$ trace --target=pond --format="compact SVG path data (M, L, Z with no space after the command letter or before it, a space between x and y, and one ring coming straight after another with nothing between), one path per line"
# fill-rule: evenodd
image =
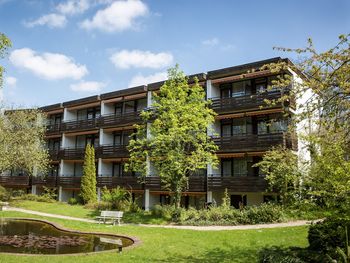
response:
M86 253L103 251L116 249L121 251L121 247L125 247L130 246L134 243L134 239L123 236L91 233L82 233L58 228L57 226L49 222L37 220L21 219L0 219L0 252L15 253L38 254L63 254Z

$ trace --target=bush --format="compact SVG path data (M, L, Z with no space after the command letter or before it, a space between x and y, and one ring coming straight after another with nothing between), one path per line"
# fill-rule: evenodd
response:
M68 204L73 205L77 205L78 204L78 200L75 198L69 198L68 200Z
M102 190L102 201L110 203L111 207L112 208L118 210L125 210L125 203L127 199L127 194L128 192L124 189L118 186L119 187L110 190L105 187Z
M329 254L333 257L336 247L345 248L345 227L347 226L348 229L350 229L350 220L345 218L328 218L323 221L312 225L311 225L309 230L308 237L309 242L310 246L309 245L310 250L321 252L324 254Z
M10 198L10 194L4 187L0 186L0 201L8 201Z
M258 262L263 263L304 263L308 262L315 263L329 262L324 255L320 255L320 254L309 250L305 248L292 247L288 248L277 247L273 247L265 248L260 251L258 257Z
M56 190L57 189L52 188L48 188L44 186L43 189L44 189L44 193L39 197L43 200L48 200L48 202L50 202L55 201L57 197Z
M109 202L102 201L98 202L91 202L87 204L86 203L84 207L88 209L96 210L100 211L105 210L111 210L112 208L111 203Z

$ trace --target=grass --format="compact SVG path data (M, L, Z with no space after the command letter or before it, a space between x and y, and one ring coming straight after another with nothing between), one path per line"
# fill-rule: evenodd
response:
M307 226L298 227L252 230L212 231L202 231L156 228L129 225L118 227L57 219L24 214L17 212L4 211L6 212L0 212L0 217L22 217L41 218L58 223L63 226L72 229L122 234L138 237L142 241L141 245L129 250L125 250L122 254L118 254L109 252L96 255L83 255L71 257L67 256L30 256L0 255L0 263L14 263L25 262L48 263L64 262L87 263L104 262L102 263L117 262L196 262L206 263L213 262L256 262L258 251L262 248L276 245L285 247L290 246L306 247L308 245L307 240ZM59 211L48 205L49 212ZM81 215L89 216L89 213L85 213L81 212ZM65 215L73 215L69 212L65 211ZM30 204L25 202L24 206ZM33 209L35 207L26 207Z
M58 202L51 203L26 200L16 200L11 202L11 205L17 207L46 213L63 215L68 216L88 219L92 219L101 213L95 210L87 208L81 205L70 205L66 203ZM139 224L137 223L150 224L167 224L168 222L162 218L155 217L149 212L135 213L131 213L125 212L123 218L123 222L128 223L132 223Z

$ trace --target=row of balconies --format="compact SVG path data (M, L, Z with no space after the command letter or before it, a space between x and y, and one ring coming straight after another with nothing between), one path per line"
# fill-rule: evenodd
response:
M46 133L49 135L58 133L63 132L68 132L89 130L101 128L105 128L130 125L137 123L141 120L140 115L140 111L136 111L138 112L133 112L121 114L115 115L117 114L103 115L97 118L78 120L65 121L60 123L51 124L47 125L47 129Z
M231 112L247 110L255 110L270 107L278 108L282 107L290 107L295 108L295 101L285 101L283 106L281 103L277 103L271 106L267 106L266 101L271 101L279 99L284 94L280 91L271 91L253 95L244 95L235 97L221 98L212 98L212 103L211 107L218 113L221 114ZM90 130L92 129L103 128L131 125L141 121L140 114L140 110L135 112L132 112L120 114L103 115L96 118L80 120L65 121L61 123L51 124L47 126L47 135L63 132L68 132Z
M297 150L297 140L291 134L280 132L282 133L253 134L246 134L227 137L217 137L213 138L214 142L220 147L218 153L238 152L261 151L266 151L272 147L280 145L293 150ZM117 158L128 157L129 155L126 145L103 145L99 146L95 146L95 158ZM84 158L85 148L79 147L75 148L69 148L49 150L51 160L58 160L62 159L67 160L75 160Z
M262 192L266 190L267 184L263 177L248 175L244 176L226 176L222 177L217 175L203 176L195 176L189 177L188 186L188 192L222 191L226 189L229 191L254 192ZM24 175L22 176L0 176L0 185L7 187L30 187L33 185L50 187L55 188L60 186L63 188L80 189L81 177L63 176L30 177ZM123 187L129 190L141 190L148 189L152 191L166 191L161 182L160 177L153 176L147 177L146 176L142 182L138 177L123 177L101 176L97 176L97 187L101 187L114 188L118 186Z

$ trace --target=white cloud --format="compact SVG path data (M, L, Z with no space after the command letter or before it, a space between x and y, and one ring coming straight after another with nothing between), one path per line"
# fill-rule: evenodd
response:
M58 28L62 28L66 26L67 20L65 16L63 15L52 13L50 14L44 15L35 20L28 22L24 22L24 24L25 26L30 27L41 26L46 25L52 28L56 27Z
M82 81L80 82L75 84L71 84L70 87L72 91L81 92L99 92L102 88L106 86L106 84L101 82L89 81Z
M171 53L167 52L153 53L149 51L134 50L128 51L130 50L123 50L113 54L110 59L114 65L118 68L127 69L132 67L137 68L162 68L170 65L173 61L173 56Z
M5 84L7 84L9 86L16 86L17 80L15 77L9 76L7 77L5 77Z
M68 0L67 2L61 3L56 6L57 11L63 14L70 15L79 14L83 13L90 8L90 4L88 0Z
M160 72L152 75L146 76L144 76L140 74L133 77L129 83L128 87L133 87L137 86L144 85L160 81L166 80L167 78L167 73L165 72Z
M202 41L202 44L206 46L214 46L218 45L220 41L219 40L218 38L214 37L215 38L207 39Z
M91 20L87 19L83 21L80 25L83 28L89 30L93 29L97 29L108 32L120 32L129 29L135 28L135 21L138 17L142 17L148 15L148 8L142 1L138 0L128 0L124 1L118 1L114 2L106 8L98 11Z
M51 80L68 78L75 79L80 79L88 73L88 71L85 65L81 65L74 63L73 59L62 54L54 53L46 53L38 54L34 51L28 48L24 48L15 50L11 53L9 58L12 64L20 68L26 69L30 71L36 75L48 79L53 79Z

